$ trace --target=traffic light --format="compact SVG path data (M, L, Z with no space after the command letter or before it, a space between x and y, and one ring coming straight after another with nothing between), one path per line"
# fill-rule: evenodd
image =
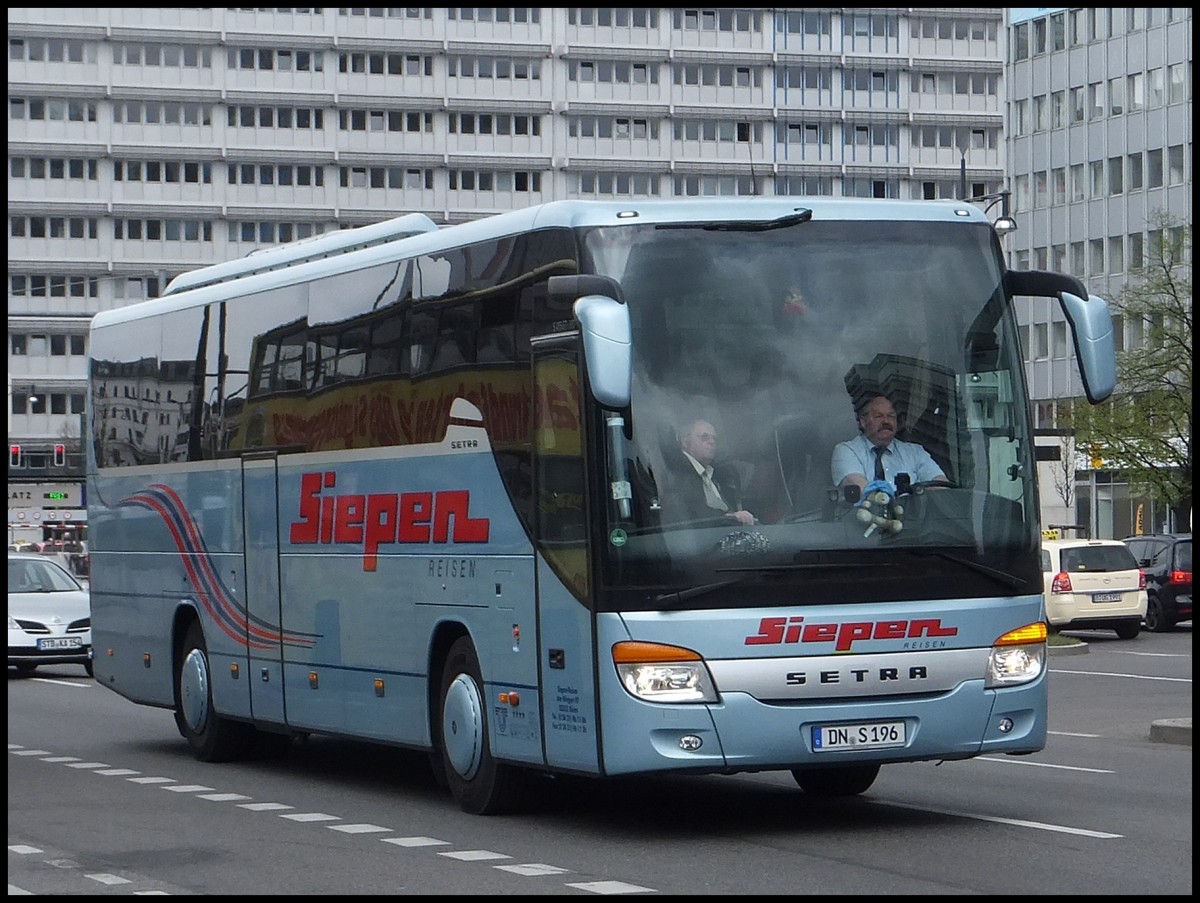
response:
M61 467L65 465L65 454L66 452L65 445L61 444L55 444L53 451L53 462L55 467Z
M22 447L18 444L10 444L10 468L17 468L21 466L22 460Z

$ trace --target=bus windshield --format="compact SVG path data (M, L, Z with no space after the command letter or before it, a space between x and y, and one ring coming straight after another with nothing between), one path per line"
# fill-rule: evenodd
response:
M1017 334L1003 286L1003 264L994 232L985 224L797 219L779 228L640 226L596 228L581 235L587 265L619 282L632 319L634 354L632 401L613 429L600 412L594 429L609 442L600 491L605 500L601 607L666 608L682 593L690 607L736 606L740 591L753 584L755 603L852 602L997 596L1040 591L1034 551L1037 515L1030 430ZM709 448L716 499L704 484L705 455L682 456L688 436ZM870 447L876 435L911 445L888 444L883 480L876 479ZM853 488L842 485L847 468L864 472Z

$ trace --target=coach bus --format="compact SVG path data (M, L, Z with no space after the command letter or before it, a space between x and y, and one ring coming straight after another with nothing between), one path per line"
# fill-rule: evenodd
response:
M1072 328L1083 393L1095 404L1115 387L1114 346L1108 305L1068 275L1007 270L997 232L981 210L964 202L758 198L555 202L330 253L195 279L162 298L98 314L92 323L88 422L91 591L96 680L133 702L168 709L197 758L214 762L327 734L424 751L461 809L483 815L517 808L546 773L592 776L788 771L806 793L841 797L866 792L884 764L1038 752L1046 741L1047 673L1034 444L1013 296L1056 298ZM858 405L881 393L895 402L901 437L924 446L945 476L935 488L900 474L862 494L833 485L832 447L856 434ZM717 466L736 477L750 521L682 514L671 484L683 424L699 416L719 438Z

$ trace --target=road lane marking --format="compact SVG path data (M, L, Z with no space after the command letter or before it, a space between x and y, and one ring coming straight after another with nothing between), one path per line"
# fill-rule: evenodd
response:
M512 857L507 855L486 850L467 850L463 851L456 851L442 852L437 855L461 861L482 861L504 859L511 859Z
M327 826L328 829L345 833L350 834L381 833L390 833L393 829L381 826L370 824L343 824L341 825L331 825Z
M1140 675L1115 672L1101 672L1052 669L1051 673L1077 675L1092 677L1102 676L1127 678L1139 680L1191 683L1193 679L1189 678L1163 677Z
M1034 829L1098 839L1121 839L1124 835L1019 819L1008 818L934 807L879 801L872 801L885 805L922 812L931 812L939 814L1013 826L1034 828Z
M976 757L975 761L985 761L1006 764L1074 771L1098 774L1114 774L1115 772L1111 770L1087 768L1083 767L1053 764L1022 759L1002 758L983 755Z
M568 873L569 869L538 863L529 863L517 865L502 865L492 866L496 869L527 877L534 877L546 875L555 875Z
M655 893L653 889L623 882L611 881L602 881L579 883L569 883L565 886L574 888L588 892L607 895L643 893Z

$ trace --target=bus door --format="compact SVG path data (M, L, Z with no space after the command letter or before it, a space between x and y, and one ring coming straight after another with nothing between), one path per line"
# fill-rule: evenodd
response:
M245 545L244 603L247 620L248 659L246 666L252 714L255 720L283 724L285 719L283 675L283 644L278 640L282 623L279 558L278 473L276 452L249 453L242 457L243 532Z
M594 773L599 769L599 745L592 613L587 603L590 585L585 502L584 431L582 423L580 353L577 335L534 338L532 347L534 394L534 482L540 690L546 761L548 765Z

